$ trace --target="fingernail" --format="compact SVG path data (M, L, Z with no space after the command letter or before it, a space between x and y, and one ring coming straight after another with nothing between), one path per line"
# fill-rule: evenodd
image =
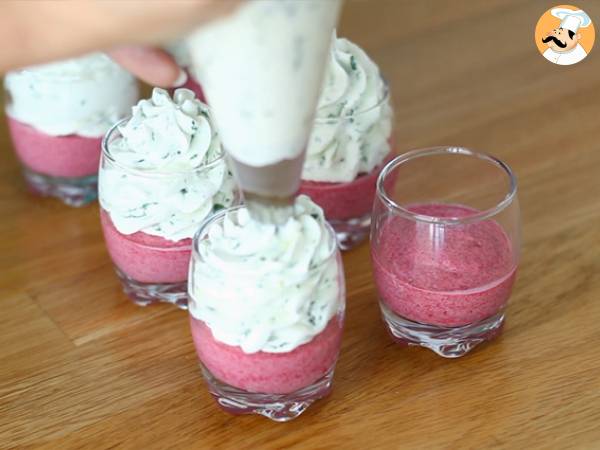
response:
M187 74L185 70L181 69L178 77L174 83L173 82L173 87L178 88L176 87L180 87L183 85L187 82L188 78Z

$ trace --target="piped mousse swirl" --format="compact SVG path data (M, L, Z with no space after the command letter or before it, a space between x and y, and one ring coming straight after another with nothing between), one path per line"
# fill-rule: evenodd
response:
M193 317L204 322L210 329L215 339L228 345L241 347L243 352L249 354L258 352L279 353L289 352L311 340L325 329L330 321L342 308L342 285L339 278L340 263L336 257L336 242L325 220L321 209L305 196L299 196L295 203L293 216L283 225L266 224L251 219L246 209L228 212L224 219L210 224L205 238L197 242L197 256L190 279L190 301L189 310Z
M85 137L101 137L117 121L126 116L138 99L139 91L135 78L103 53L93 53L81 57L27 68L7 73L3 84L9 96L6 111L10 117L48 135L55 136L77 135Z
M235 183L224 159L219 137L212 123L208 107L197 99L192 91L185 89L177 89L172 97L163 89L155 88L150 100L142 100L132 109L132 117L117 127L118 136L114 139L107 139L105 145L105 162L100 169L99 198L102 208L108 213L116 229L121 233L127 235L140 231L174 241L193 237L201 222L214 211L231 205L235 198Z
M309 143L302 178L307 181L328 182L351 182L360 174L368 173L381 164L391 151L390 140L392 129L392 112L386 83L382 77L378 67L360 47L348 40L334 36L330 54L330 60L318 106L316 119Z

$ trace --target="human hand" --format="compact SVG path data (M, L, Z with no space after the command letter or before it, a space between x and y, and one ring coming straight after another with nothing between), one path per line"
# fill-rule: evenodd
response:
M5 44L0 55L0 71L4 72L16 68L74 56L96 50L104 50L128 70L152 85L170 87L180 81L181 73L174 61L167 53L156 47L161 44L181 36L203 23L229 13L240 4L242 0L135 0L49 1L5 0L0 6L0 36Z

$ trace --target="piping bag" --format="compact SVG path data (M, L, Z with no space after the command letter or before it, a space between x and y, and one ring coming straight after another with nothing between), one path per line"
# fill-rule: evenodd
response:
M325 72L333 33L340 12L342 0L247 0L232 15L203 26L188 37L188 46L192 61L192 71L200 82L209 104L223 145L251 216L256 220L267 223L283 224L293 212L294 198L299 188L306 149Z

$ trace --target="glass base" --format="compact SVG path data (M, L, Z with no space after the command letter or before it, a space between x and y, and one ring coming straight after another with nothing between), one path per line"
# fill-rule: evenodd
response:
M367 239L370 232L371 214L370 212L363 217L344 220L327 220L335 231L338 241L339 248L344 251L349 250L357 246Z
M75 207L81 207L97 199L97 175L73 178L63 177L55 177L35 172L28 169L24 169L24 176L27 183L31 190L35 193L44 196L49 196L57 198L67 205Z
M315 401L328 395L331 391L334 371L333 367L320 379L308 386L289 394L266 394L249 392L232 386L218 380L204 365L200 364L203 375L211 394L222 408L229 413L238 415L243 414L258 414L277 422L286 422L294 419L304 412Z
M483 342L491 340L498 336L501 332L504 324L505 314L501 312L478 323L457 327L446 327L423 324L406 319L397 315L390 310L384 302L380 301L382 317L391 336L398 343L406 345L417 345L430 349L442 357L455 358L463 356Z
M119 268L115 267L115 270L122 284L125 294L136 304L140 306L146 306L157 303L169 303L174 305L181 309L188 310L187 281L175 283L143 283L134 280L122 272Z

